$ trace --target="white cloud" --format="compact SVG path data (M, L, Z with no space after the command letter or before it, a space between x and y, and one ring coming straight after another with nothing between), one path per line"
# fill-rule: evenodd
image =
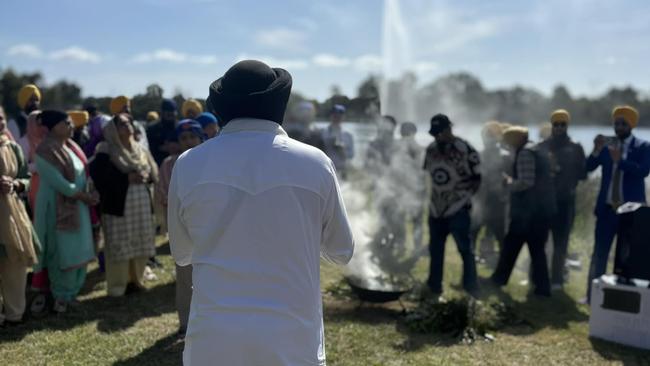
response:
M8 56L22 56L32 58L40 58L43 56L43 52L36 45L30 44L18 44L9 48L7 52Z
M77 46L73 46L54 51L48 56L54 60L67 60L81 62L95 63L99 63L103 60L100 55Z
M274 29L260 31L255 34L255 42L265 47L272 49L284 51L299 51L305 49L305 42L307 39L307 34L303 31L294 30L287 28L276 28Z
M413 49L414 54L423 51L433 51L439 53L451 53L464 50L470 44L493 37L504 31L510 20L505 16L488 16L460 6L453 6L444 2L436 2L430 4L428 8L420 8L413 6L406 9L406 19L412 14L421 14L420 16L416 16L407 25L411 37L414 45L420 45L422 49Z
M324 67L344 67L350 65L351 62L350 59L330 54L317 54L312 58L312 62L317 66Z
M211 64L215 64L218 60L216 56L208 55L193 55L169 49L159 49L152 52L141 53L134 56L131 60L131 62L136 63L168 62L171 63L185 63L202 64L206 65Z
M242 54L236 58L235 63L244 60L257 60L265 63L271 67L277 67L289 70L305 69L309 67L309 63L307 60L299 59L282 59L269 56L258 55L258 56Z
M423 74L433 71L437 70L439 67L438 63L424 61L415 63L413 68L416 73Z
M377 72L381 71L382 65L382 59L379 55L367 54L357 57L354 61L354 66L357 70L365 72Z

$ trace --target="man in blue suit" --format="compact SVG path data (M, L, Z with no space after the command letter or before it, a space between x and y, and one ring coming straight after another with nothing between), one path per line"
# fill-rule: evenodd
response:
M590 265L587 302L590 298L592 280L601 276L606 272L608 258L612 243L619 230L619 219L616 213L616 209L625 202L635 202L646 203L645 185L644 181L650 172L650 143L632 135L632 130L638 125L639 115L637 110L629 106L622 106L614 109L612 116L616 137L607 138L599 134L594 141L594 150L587 159L586 166L588 173L602 166L602 175L599 195L595 209L596 220L595 237L595 246Z

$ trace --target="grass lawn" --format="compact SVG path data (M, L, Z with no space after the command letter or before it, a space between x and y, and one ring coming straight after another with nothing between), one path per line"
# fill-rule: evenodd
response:
M415 334L407 330L402 319L400 306L396 303L358 307L358 301L350 297L342 281L341 269L326 263L322 265L327 356L329 365L577 365L650 365L650 353L588 338L588 309L574 301L584 295L585 272L572 272L570 282L563 293L556 293L552 299L540 299L527 296L527 287L518 283L528 275L520 257L519 268L503 292L489 294L512 305L525 324L503 329L494 333L494 342L479 341L471 345L462 344L452 337L440 334ZM167 245L160 245L158 254L165 268L156 271L160 280L148 283L149 291L114 300L105 296L105 283L95 264L90 266L87 284L80 297L81 306L59 316L52 315L44 319L30 319L23 325L0 329L0 365L179 365L183 345L176 339L177 321L174 305L173 263ZM445 297L461 296L458 286L461 274L460 260L453 243L449 242L447 248L447 264L445 270ZM423 258L418 264L415 275L420 281L426 277L428 258ZM490 272L485 266L479 265L480 277L487 277ZM581 246L590 241L588 236L576 239Z

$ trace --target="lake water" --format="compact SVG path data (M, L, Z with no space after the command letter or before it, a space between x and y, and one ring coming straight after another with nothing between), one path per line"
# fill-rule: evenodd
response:
M375 125L371 123L357 123L343 122L343 129L353 134L355 138L355 148L356 152L353 164L357 165L362 162L368 144L376 135L377 130ZM569 126L569 135L573 140L582 144L586 154L590 153L593 147L593 140L596 135L601 134L608 136L614 136L613 127L603 126ZM470 142L476 149L481 150L483 146L481 135L482 124L456 124L453 128L454 134ZM433 137L428 134L429 123L421 123L417 125L418 129L416 140L424 149L433 141ZM647 141L650 141L650 128L638 128L632 131L634 135ZM535 141L539 140L539 131L538 126L529 126L529 133L531 140ZM315 122L317 127L321 128L325 128L328 123L323 121ZM398 127L396 134L400 133Z

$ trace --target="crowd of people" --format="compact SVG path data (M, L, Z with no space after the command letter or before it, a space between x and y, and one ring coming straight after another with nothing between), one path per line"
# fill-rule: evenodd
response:
M350 260L353 244L337 180L348 180L355 151L353 135L343 129L345 105L332 106L329 126L320 130L313 125L315 110L311 102L298 103L283 125L291 78L286 71L248 60L237 64L211 86L207 113L200 102L188 99L181 107L182 121L178 121L178 107L173 100L163 99L160 110L148 112L146 121L136 121L131 114L130 98L117 95L110 104L110 115L104 115L92 104L79 111L40 110L41 94L35 84L22 87L17 100L23 112L10 121L0 108L0 216L7 219L0 220L0 324L20 323L26 309L25 286L52 293L54 312L63 313L77 304L76 298L84 284L87 265L98 257L107 282L107 296L123 296L143 289L148 267L155 264L155 242L157 226L163 233L169 230L172 253L176 261L176 299L182 336L192 326L196 332L187 355L205 361L212 343L224 351L240 342L260 345L274 334L242 332L241 324L264 322L299 338L269 313L269 309L302 320L309 332L290 353L298 359L316 348L321 358L322 329L318 287L318 253L300 247L305 243L314 244L324 256L339 264ZM498 287L507 284L518 256L525 242L531 255L531 277L536 295L549 296L566 282L565 264L575 212L576 186L588 173L602 166L601 188L596 207L596 240L589 272L589 281L605 273L611 245L619 229L616 209L626 202L646 203L644 180L650 172L650 144L631 134L640 117L632 106L615 107L611 116L615 137L597 136L589 156L569 137L570 113L561 109L550 114L550 135L539 143L531 143L527 128L491 121L482 126L483 151L477 151L469 142L454 134L452 120L442 113L431 117L429 134L436 140L424 150L415 143L416 125L408 122L400 124L391 115L382 117L378 136L367 149L377 164L367 169L406 162L392 161L393 137L398 125L409 157L429 181L411 189L429 192L430 271L426 284L430 294L442 294L445 243L451 233L463 261L463 288L471 295L480 296L475 247L481 236L479 258L496 263L490 282ZM545 249L551 233L553 252L549 265ZM280 335L275 341L279 349L289 349ZM308 279L296 281L296 273L309 273ZM213 320L197 316L214 311ZM423 222L421 213L413 212L411 216ZM203 337L211 332L222 341ZM310 336L312 331L321 332L321 339ZM218 135L218 143L204 143Z
M217 118L204 110L197 100L186 100L181 109L184 119L178 122L176 102L163 99L160 112L150 111L144 123L132 118L129 98L120 95L111 100L109 115L101 114L95 105L72 111L40 110L41 94L36 85L26 85L19 92L18 101L22 113L9 121L0 106L0 121L2 194L0 198L3 219L0 234L0 321L3 325L22 322L26 308L26 288L51 295L52 305L45 310L61 313L78 304L76 298L85 282L87 265L97 259L107 281L107 296L121 296L143 290L146 277L156 277L150 268L157 265L155 243L156 231L165 230L167 191L175 159L183 152L216 135L218 131ZM179 316L181 320L180 333L184 332L191 295L191 269L178 267Z

